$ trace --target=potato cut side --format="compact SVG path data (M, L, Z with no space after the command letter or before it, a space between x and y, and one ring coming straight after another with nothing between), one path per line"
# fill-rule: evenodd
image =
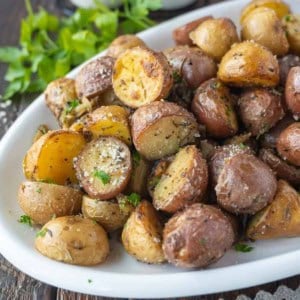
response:
M23 211L31 218L34 223L43 225L49 221L54 217L58 217L78 214L81 210L82 198L83 194L80 190L65 186L40 182L24 182L19 186L18 197L18 202Z
M121 141L113 137L100 137L100 138L89 143L75 160L76 173L80 183L86 192L93 198L106 200L114 197L126 188L130 178L132 166L131 159L131 155L128 147Z
M141 106L164 98L168 95L173 83L172 71L165 57L162 53L158 53L146 48L136 47L126 51L119 56L114 66L113 73L113 86L115 93L123 103L130 107L136 108Z
M160 179L154 190L153 197L153 202L156 209L165 211L169 213L173 213L185 207L201 200L206 190L208 182L208 173L207 166L198 149L194 146L187 146L179 151L176 155L174 159Z
M278 184L277 192L272 203L254 216L253 216L248 225L247 232L247 237L255 240L259 240L279 238L300 236L300 197L296 190L289 185L286 181L280 180L279 179Z
M167 102L156 102L140 108L133 113L131 124L133 141L136 148L147 160L156 160L175 153L177 152L179 148L189 143L194 142L196 137L200 136L197 123L193 115L183 108L173 103Z
M93 138L97 138L101 136L113 136L120 139L124 142L129 145L131 144L131 135L128 120L128 113L126 109L120 106L114 105L109 106L103 106L90 113L86 120L86 124L83 130L92 133Z
M138 260L146 263L157 264L161 263L165 261L164 255L162 249L162 226L160 223L157 213L153 207L150 203L146 201L142 201L137 207L135 211L131 215L127 221L124 227L122 234L122 242L126 251L133 256Z
M108 200L107 201L103 200L93 199L84 195L82 205L82 212L85 217L93 220L97 222L103 226L105 230L111 232L123 227L128 218L130 214L135 208L127 202L122 200L122 203L116 202L118 201ZM122 197L119 198L122 199Z
M86 141L82 135L76 132L65 130L56 130L54 131L50 131L44 135L31 146L26 155L23 162L23 170L27 179L38 181L47 181L59 184L78 183L73 166L73 158L76 157L85 145Z
M235 86L241 87L248 86L256 86L275 87L279 82L279 66L276 57L266 48L252 41L245 41L241 43L233 45L231 49L225 54L220 63L218 74L218 78L225 83Z

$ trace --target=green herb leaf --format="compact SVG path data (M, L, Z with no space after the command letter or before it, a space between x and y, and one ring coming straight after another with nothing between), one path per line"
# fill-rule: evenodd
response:
M89 284L92 283L92 279L88 279L88 282Z
M139 194L135 193L131 193L131 194L127 196L127 201L135 207L139 205L138 204L141 202L141 198Z
M110 175L105 172L101 170L96 170L94 173L94 177L95 177L101 180L104 185L105 185L109 183L111 178L110 179Z
M240 142L239 147L242 149L246 149L247 147L245 144L241 143Z
M48 231L48 229L46 228L42 228L41 230L36 233L36 237L45 237L45 236Z
M133 159L133 164L135 168L139 166L141 159L141 158L140 154L136 151L134 151L132 155Z
M37 193L41 193L41 188L38 188L36 191Z
M19 222L23 224L25 224L31 227L32 227L32 221L30 217L26 215L21 215L18 221Z
M4 47L0 48L0 61L6 63L15 63L21 57L22 53L23 52L19 49L14 47Z
M68 114L72 112L80 103L78 99L76 99L72 100L72 101L68 103L68 105L66 109L66 114Z
M240 243L236 243L234 247L236 251L245 253L250 252L255 248L246 244Z

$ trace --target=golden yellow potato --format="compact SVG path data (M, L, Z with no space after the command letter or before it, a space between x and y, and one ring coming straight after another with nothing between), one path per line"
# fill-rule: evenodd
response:
M127 221L124 227L122 234L122 242L126 251L133 256L138 260L146 263L157 264L164 262L165 258L162 249L162 227L159 220L157 213L153 207L152 204L146 201L142 201L131 215Z
M122 195L118 196L117 195L118 201L110 200L101 200L93 199L85 195L83 198L82 207L82 212L85 217L93 220L97 222L103 226L105 230L109 232L114 231L122 227L126 222L130 214L135 208L126 201L126 196Z
M289 48L289 44L284 30L281 22L274 11L268 8L261 7L251 11L243 21L242 34L242 40L252 40L264 46L270 50L274 55L282 56L288 52Z
M35 245L36 249L43 255L55 260L71 264L87 266L99 264L105 261L109 253L109 243L107 235L103 228L95 222L89 219L85 219L79 216L67 216L54 219L45 224L41 230L37 234Z
M233 45L231 49L224 55L219 66L218 77L221 81L230 85L241 87L250 86L256 86L275 87L279 82L279 65L277 60L269 50L262 46L252 41L244 41L244 42Z
M289 41L290 47L291 52L296 53L294 54L300 55L300 15L293 15L291 14L286 16L282 19L283 25L285 29L288 41Z
M43 225L49 221L54 217L58 217L78 214L81 210L82 197L83 195L81 191L77 189L65 186L62 186L54 184L39 182L22 182L19 188L18 195L18 202L23 211L31 218L34 223Z
M276 238L300 236L300 198L299 193L284 180L279 180L278 185L277 192L272 203L265 208L250 219L247 230L247 237L256 240L272 239Z
M57 130L48 132L35 142L27 152L23 162L23 170L27 179L37 181L48 181L63 185L70 183L78 183L77 179L75 175L75 171L73 167L73 158L76 157L85 145L86 141L82 135L76 132L67 130Z
M277 15L279 19L286 15L290 12L290 8L289 7L284 1L280 0L252 0L243 10L240 19L241 24L243 24L244 20L248 15L250 13L255 9L260 7L269 8L273 10Z
M234 24L230 19L226 18L220 18L216 19L209 19L200 24L197 28L190 33L190 37L194 44L198 46L201 50L211 57L217 61L220 61L221 59L234 43L239 42L239 39L236 28Z

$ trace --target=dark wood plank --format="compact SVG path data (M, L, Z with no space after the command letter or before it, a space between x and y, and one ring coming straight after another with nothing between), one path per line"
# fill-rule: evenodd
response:
M13 299L39 299L76 300L105 300L111 298L98 297L90 296L72 292L61 289L57 289L33 279L20 272L9 263L0 255L0 300ZM20 20L26 14L24 5L24 1L19 0L1 1L0 2L0 28L2 28L0 38L0 46L7 45L15 45L18 40L18 36ZM300 283L300 275L294 277L255 287L226 293L222 293L198 297L182 298L191 300L195 299L200 300L235 299L239 294L244 294L249 297L253 298L259 290L265 290L274 293L279 285L286 285L293 289L297 288ZM0 105L0 139L5 132L30 101L32 97L26 96L10 104L8 103L6 107ZM156 12L152 15L157 21L161 21L197 7L201 7L209 3L217 3L221 0L198 0L193 5L181 10L173 12ZM40 5L53 12L59 12L55 6L55 0L32 0L33 7L36 8ZM6 68L5 66L0 64L0 94L3 93L6 84L3 78Z

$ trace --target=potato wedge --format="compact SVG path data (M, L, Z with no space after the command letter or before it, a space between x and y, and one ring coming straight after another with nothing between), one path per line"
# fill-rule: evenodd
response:
M178 152L156 185L153 194L153 204L156 209L170 213L174 213L183 208L196 202L200 202L205 194L208 183L208 173L206 161L203 159L201 154L197 148L193 145L185 147Z
M146 201L142 201L131 215L127 221L124 227L122 234L122 242L126 251L133 256L138 260L146 263L155 264L159 264L165 261L164 255L162 249L162 226L160 223L157 213L153 207L150 203Z
M112 136L117 138L129 145L131 144L131 136L128 119L128 111L124 108L120 106L114 105L108 106L102 106L91 113L86 117L85 123L83 131L91 133L92 137L95 139L101 136Z
M130 179L132 166L131 158L131 154L128 147L121 141L113 137L101 137L88 144L76 158L74 162L77 177L81 185L87 193L92 198L104 200L111 199L123 191L126 187Z
M241 43L233 45L231 49L226 53L222 59L219 67L218 76L220 80L231 85L240 87L249 86L256 86L275 87L279 82L279 65L277 59L273 56L271 52L264 47L252 41L245 41Z
M160 101L146 105L136 110L132 116L131 126L133 142L139 153L149 160L155 160L160 159L166 156L171 155L177 152L179 148L187 144L195 141L195 138L200 136L197 123L193 115L183 108L173 103Z
M254 9L262 7L263 8L267 8L271 9L275 12L279 19L286 15L290 12L290 8L289 7L284 1L280 0L252 0L243 10L241 14L240 21L242 25L244 21L244 20Z
M284 27L286 31L288 42L289 40L290 48L291 52L296 53L294 54L300 55L300 15L288 15L283 18L282 22Z
M24 182L19 186L18 197L18 202L23 211L32 219L34 223L43 225L49 221L54 217L58 217L78 214L81 210L82 197L83 195L80 190L65 186L40 182Z
M84 137L79 133L67 130L56 130L48 132L35 142L27 152L23 162L23 170L27 179L37 181L48 181L63 185L65 184L78 182L75 173L73 166L73 158L77 156L86 143Z
M99 223L106 231L111 232L123 227L129 217L130 213L134 210L134 207L125 200L126 196L117 196L118 201L110 200L101 200L93 199L85 195L82 202L82 212L85 217L93 220Z
M118 57L114 66L113 73L113 87L116 95L123 103L130 107L136 108L149 103L165 98L169 93L173 83L172 71L165 56L161 53L153 51L147 48L136 47L126 51Z
M109 243L107 235L103 228L92 220L83 218L79 216L67 216L54 219L45 224L43 228L37 233L35 244L36 249L43 255L55 260L71 264L78 265L87 266L99 264L105 261L109 253Z
M278 185L277 192L272 203L265 208L250 219L246 233L248 238L255 240L259 240L279 238L300 236L300 198L299 193L284 180L279 180Z

